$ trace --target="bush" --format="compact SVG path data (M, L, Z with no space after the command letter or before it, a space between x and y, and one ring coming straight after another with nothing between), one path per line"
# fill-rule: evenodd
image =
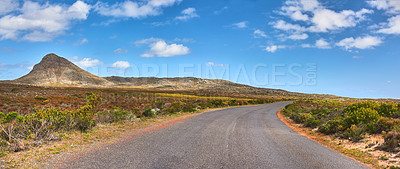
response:
M49 100L47 98L41 97L36 97L33 99L40 101L44 101Z
M336 133L340 131L343 131L345 129L343 125L342 124L342 119L338 118L334 119L333 119L326 122L326 123L319 127L318 131L325 134L332 134Z
M320 120L311 115L312 116L307 117L304 122L304 125L307 127L315 128L320 125Z
M153 101L154 104L156 108L161 109L163 109L165 104L165 102L161 101Z
M353 125L357 125L361 123L366 124L370 123L371 122L375 122L379 120L381 116L379 114L377 111L371 108L370 108L360 107L362 108L347 110L343 112L347 112L347 115L344 120L346 124L346 128L348 128Z
M148 108L144 110L142 114L143 116L148 117L156 118L157 114L158 111L155 109Z
M366 108L374 110L378 110L379 108L379 104L375 102L370 101L368 102L364 102L352 104L346 107L343 111L343 113L347 114L353 112L357 111L362 108L366 109Z
M237 100L233 99L234 100L230 100L229 103L230 106L237 106L238 104Z
M400 111L398 110L395 112L393 112L392 117L395 118L400 118Z
M381 116L387 117L391 117L393 113L398 111L397 106L393 104L387 103L382 103L379 107L377 111L378 111Z
M60 131L79 130L83 132L93 127L96 123L94 120L94 111L101 102L100 96L95 94L89 94L87 98L87 104L74 111L63 111L59 109L50 108L46 109L34 109L34 113L24 116L20 116L15 112L9 113L6 115L0 113L1 122L0 126L2 130L1 134L2 142L6 141L6 149L10 151L18 151L24 148L19 145L21 139L46 140L51 140L56 138L53 134Z
M5 117L1 119L2 123L8 123L13 120L16 119L17 115L18 117L18 113L14 112L10 112L12 113L8 113L8 114L4 116L4 114L0 115L1 116Z
M400 146L400 126L398 126L393 130L384 135L384 143L381 148L382 148L387 151L398 151L398 149Z
M346 129L347 130L343 133L342 137L346 138L354 142L357 142L363 139L364 137L365 127L363 126L357 126L353 124L350 128Z
M386 117L381 117L383 118L380 118L376 124L376 129L375 133L382 133L380 132L385 131L387 132L391 130L396 126L400 125L400 119L394 119Z
M220 107L224 105L222 100L220 99L215 99L217 100L212 100L208 101L209 108L210 107L214 107L212 108L219 107Z
M101 123L109 123L118 122L126 120L131 120L131 116L135 116L135 115L128 113L130 112L119 110L121 109L115 109L117 110L101 112L97 112L95 117L95 121ZM134 118L136 117L133 117Z
M178 112L193 112L197 110L197 106L195 104L182 102L173 102L169 107L165 109L166 112L170 114L174 114Z

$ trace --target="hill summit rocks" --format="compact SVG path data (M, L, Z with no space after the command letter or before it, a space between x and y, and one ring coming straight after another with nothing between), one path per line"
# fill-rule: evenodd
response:
M47 55L42 59L40 63L36 64L33 68L30 73L18 79L14 80L14 82L21 83L39 85L62 86L103 86L112 85L113 83L108 81L105 79L94 75L80 68L68 60L55 54L52 53Z

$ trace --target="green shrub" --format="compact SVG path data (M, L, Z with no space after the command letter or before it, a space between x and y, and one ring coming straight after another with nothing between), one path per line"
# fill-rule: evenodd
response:
M2 123L8 123L17 118L18 114L19 113L13 112L9 113L7 115L3 116L5 118L2 119Z
M208 101L209 108L210 107L214 107L214 108L223 106L223 101L220 99L215 99L217 100L212 100Z
M153 101L155 105L156 108L163 109L165 104L165 102L161 101Z
M371 108L360 107L360 108L355 109L347 110L347 115L344 120L347 128L353 125L357 125L361 123L366 124L371 123L369 122L374 122L378 121L380 117L381 117L377 111ZM346 107L345 111L347 109Z
M352 104L346 107L343 111L343 113L347 114L353 112L357 111L362 108L366 109L366 108L374 110L378 110L380 105L379 104L375 102L370 101L368 102L363 102Z
M132 115L134 116L135 115L128 113L130 112L119 110L121 109L115 109L117 110L101 112L97 112L95 116L95 121L101 123L109 123L118 122L126 120L130 120Z
M144 117L149 117L156 118L157 116L157 111L154 109L148 108L144 110L142 114Z
M47 98L41 97L36 97L33 99L40 101L44 101L49 100Z
M319 127L318 131L325 134L332 134L336 133L340 131L343 131L345 128L342 123L344 123L343 122L341 118L342 117L338 117L338 118L333 119L326 122L326 123Z
M343 133L343 137L348 139L354 142L357 142L363 139L364 138L364 134L366 130L365 130L364 126L357 126L353 124L350 128L346 129L347 130Z
M197 106L196 105L192 103L178 102L173 102L169 107L165 109L166 112L170 114L174 114L178 112L193 112L197 110Z
M232 106L237 106L238 104L237 100L235 99L233 99L229 101L229 105Z
M393 112L392 117L395 118L400 118L400 111L398 110L395 112Z
M308 127L314 128L320 125L320 120L311 115L312 116L307 117L304 122L304 124L307 128Z
M378 111L381 116L387 117L391 117L394 112L398 111L397 106L393 104L387 103L384 103L380 104L380 105L377 111Z

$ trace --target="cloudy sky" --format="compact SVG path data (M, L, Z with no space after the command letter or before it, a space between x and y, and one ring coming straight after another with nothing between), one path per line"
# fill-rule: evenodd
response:
M166 77L191 76L206 78L219 78L255 86L282 89L298 92L332 94L353 97L386 98L400 98L400 38L400 0L284 0L280 1L246 0L118 0L63 0L0 0L0 80L16 79L27 73L48 53L55 53L70 60L82 68L100 76L110 76L114 75L131 77L146 76Z

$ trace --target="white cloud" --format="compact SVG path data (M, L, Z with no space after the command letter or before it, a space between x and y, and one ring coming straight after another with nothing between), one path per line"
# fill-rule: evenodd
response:
M286 5L281 8L282 12L281 10L280 14L285 15L296 21L305 21L309 20L309 16L304 12L310 12L316 10L316 9L321 7L318 1L316 0L289 0L285 2Z
M121 54L128 53L128 50L127 49L119 48L117 49L115 49L114 52L116 54Z
M276 22L269 23L272 24L274 28L286 31L291 31L302 32L306 31L306 28L303 27L297 24L294 24L288 23L282 20L279 20Z
M267 51L273 53L277 51L278 49L282 49L287 47L286 46L278 45L270 45L272 46L268 46L264 49Z
M143 18L149 16L153 16L160 15L162 12L162 8L165 7L173 6L173 5L181 2L183 0L150 0L142 2L136 2L128 0L121 3L118 2L112 5L106 4L108 3L98 2L95 6L95 11L102 15L107 16L119 17L138 18Z
M308 38L309 37L308 34L304 33L300 34L293 34L287 37L288 39L297 40L304 40Z
M257 29L252 33L254 34L254 38L262 38L260 37L266 38L267 36L264 31L262 31L258 29Z
M331 48L330 43L325 40L326 39L320 38L322 39L317 40L315 44L315 47L318 48L323 49L327 49Z
M372 7L374 7L380 10L385 10L390 13L396 13L400 12L400 1L398 0L371 0L366 2Z
M385 24L383 28L382 28L377 31L378 33L391 34L400 34L400 15L399 15L389 18L389 23Z
M243 21L241 22L240 22L232 24L232 26L236 27L237 28L246 28L247 26L248 21L247 23L247 21Z
M177 44L175 43L171 44L167 44L164 40L160 39L154 42L149 45L150 48L151 49L140 56L145 57L168 57L180 55L186 55L190 53L190 49L187 47L181 44ZM148 41L144 40L142 40L146 42Z
M374 12L371 10L363 9L357 12L355 12L351 10L344 10L340 12L339 13L328 9L324 9L320 10L314 11L314 15L311 20L314 25L310 27L310 31L315 32L326 32L329 30L337 30L341 28L353 27L357 25L359 22L365 19L365 14L370 14Z
M103 62L99 61L98 59L86 58L81 59L77 56L76 56L72 58L71 61L78 66L85 69L88 68L95 67L103 65Z
M127 69L131 67L130 63L126 61L118 61L114 63L113 62L112 67L115 68L121 69L123 70Z
M0 18L0 39L24 40L36 42L39 41L49 41L62 34L69 29L72 21L79 20L86 20L88 14L91 6L87 4L82 1L78 0L73 4L69 7L65 5L54 5L47 3L42 5L36 2L26 1L25 0L21 8L15 9L10 8L15 13L4 16Z
M89 42L87 38L84 38L80 40L75 43L74 45L82 45Z
M353 27L366 18L365 15L373 13L373 10L363 9L359 10L361 11L343 10L338 12L328 9L321 4L316 0L287 0L284 5L278 13L282 15L287 16L294 21L302 21L306 23L311 26L303 27L299 25L288 23L282 20L273 23L275 28L287 31L294 31L303 32L307 31L312 32L327 32L333 30L338 30L342 28Z
M50 32L36 31L36 30L34 31L26 34L20 39L23 40L24 40L32 42L44 42L53 40L56 37L62 34L62 32Z
M204 64L206 64L206 66L209 66L222 67L227 67L230 65L226 64L220 64L213 62L208 62Z
M352 38L354 37L346 38L335 44L338 46L343 47L347 50L352 48L365 49L372 48L375 46L379 46L382 42L381 38L373 36L366 36L364 37L357 37L356 39Z
M15 10L18 8L19 4L16 0L0 0L0 15L6 14Z
M157 38L152 37L152 38L145 39L141 40L136 40L138 41L133 42L134 44L140 46L138 45L150 44L161 40L163 39Z
M186 9L181 12L182 16L178 16L174 19L186 21L193 18L198 17L200 16L196 13L196 9L194 8L188 8Z

